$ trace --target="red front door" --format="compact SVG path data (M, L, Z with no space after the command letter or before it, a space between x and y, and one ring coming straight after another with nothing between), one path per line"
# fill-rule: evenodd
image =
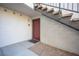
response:
M40 39L40 18L36 19L34 19L33 22L33 40L39 41Z

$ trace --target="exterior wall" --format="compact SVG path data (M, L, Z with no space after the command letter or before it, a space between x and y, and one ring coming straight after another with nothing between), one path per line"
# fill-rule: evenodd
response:
M30 17L22 14L22 16L20 16L20 13L15 11L15 14L13 14L13 11L8 9L6 10L8 11L5 11L3 10L7 8L1 7L0 8L0 47L4 47L4 46L8 45L19 42L27 40L32 39L32 21ZM30 26L27 25L30 24Z
M40 28L41 32L41 42L47 44L58 48L61 49L72 52L78 54L79 54L79 32L62 24L59 23L45 16L41 15L41 26L40 24L41 30Z

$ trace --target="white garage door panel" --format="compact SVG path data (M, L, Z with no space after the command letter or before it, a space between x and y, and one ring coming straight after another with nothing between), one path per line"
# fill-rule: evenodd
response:
M27 18L25 22L23 17L23 19L18 18L18 16L14 16L10 15L12 16L6 14L2 14L2 16L0 13L0 47L1 47L11 44L22 41L27 40L29 39L28 32L29 34L28 30L29 26L28 28ZM29 31L30 31L30 30L29 29ZM31 37L30 36L30 38L31 38Z

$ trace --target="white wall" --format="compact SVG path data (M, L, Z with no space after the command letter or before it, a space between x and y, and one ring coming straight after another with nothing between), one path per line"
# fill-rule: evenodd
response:
M40 31L41 29L41 42L42 42L49 45L62 49L68 51L78 54L79 54L79 32L66 26L59 23L53 20L52 20L49 18L42 15L41 16L41 26L40 24L41 28Z
M4 11L5 8L1 7L0 8L0 47L4 47L4 46L8 45L22 41L23 41L27 40L32 39L32 22L31 18L22 14L22 15L21 17L19 12L15 12L17 13L15 14L14 15L12 10L7 10L7 12ZM27 25L30 24L30 26ZM29 22L28 20L29 18Z

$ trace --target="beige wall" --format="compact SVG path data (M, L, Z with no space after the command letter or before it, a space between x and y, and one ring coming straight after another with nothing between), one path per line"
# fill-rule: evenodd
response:
M27 40L32 39L32 21L30 17L22 14L22 16L20 16L20 13L15 11L15 14L13 14L13 10L9 10L8 8L6 13L4 10L6 8L0 7L0 47L4 47L4 46L8 45L19 42ZM30 24L30 26L27 25ZM29 21L28 22L28 20L29 20Z
M59 23L49 18L42 15L41 16L41 26L40 24L41 28L40 31L41 29L41 42L42 42L49 45L59 48L65 50L78 54L79 54L79 32L66 26Z

